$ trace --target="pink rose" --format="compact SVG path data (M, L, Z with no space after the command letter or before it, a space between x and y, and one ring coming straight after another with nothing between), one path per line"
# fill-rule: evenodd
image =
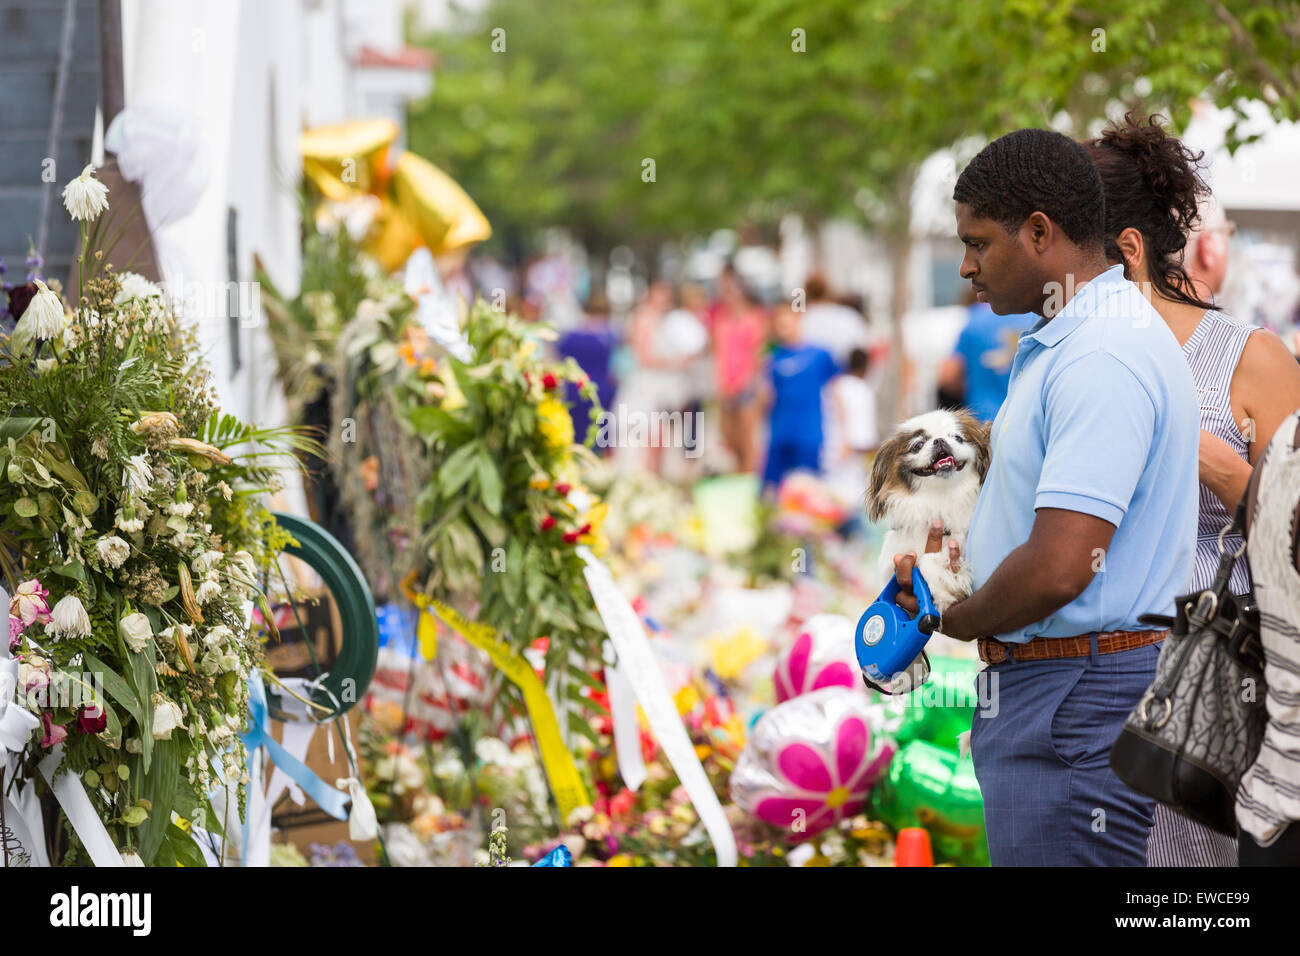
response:
M63 742L67 736L67 730L63 727L54 723L49 712L41 714L43 729L43 735L41 741L41 747L48 749Z

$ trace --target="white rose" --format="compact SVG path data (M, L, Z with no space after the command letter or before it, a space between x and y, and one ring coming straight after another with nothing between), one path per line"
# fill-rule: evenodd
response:
M212 648L216 648L234 637L234 635L230 628L225 625L219 625L214 627L203 636L202 640L205 647Z
M131 650L138 653L143 651L152 635L152 630L149 620L143 613L135 612L122 618L119 624L121 636Z
M154 707L153 722L153 739L170 739L173 729L183 728L184 715L178 705L159 692L154 694L152 699Z

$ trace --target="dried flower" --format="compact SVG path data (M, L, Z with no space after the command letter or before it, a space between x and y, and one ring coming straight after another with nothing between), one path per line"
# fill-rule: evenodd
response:
M179 450L205 457L217 464L228 465L232 463L232 459L215 447L187 437L178 437L170 440L167 444L167 448Z
M101 560L111 568L115 569L120 568L129 556L130 548L129 543L117 535L112 535L100 538L96 545L97 552Z
M170 412L164 411L147 413L131 426L131 430L136 434L144 437L151 446L164 447L179 434L179 423L175 415Z
M139 454L131 457L127 460L125 482L131 492L137 494L145 494L150 490L154 475L147 454Z
M50 621L46 625L46 632L57 638L78 637L86 637L91 635L91 624L87 613L77 595L69 594L56 603L51 612Z
M20 619L24 627L36 623L44 623L49 620L50 610L48 603L48 590L43 588L38 579L31 579L18 585L9 607L9 613L12 617Z
M16 340L31 338L44 339L54 339L62 334L64 323L64 308L58 296L46 286L44 282L38 279L34 281L38 288L16 326L13 335Z
M118 509L115 522L118 529L128 533L136 533L144 529L145 523L143 519L138 517L134 505L129 503L123 508Z
M54 723L51 714L47 710L41 716L43 730L40 745L47 750L63 742L67 736L67 729Z
M109 208L107 187L94 177L94 165L87 165L79 176L68 183L63 192L63 199L65 207L74 220L91 222L96 219L101 213Z
M188 567L181 561L178 565L179 589L182 605L192 620L197 623L203 622L203 617L200 607L196 601L191 577Z

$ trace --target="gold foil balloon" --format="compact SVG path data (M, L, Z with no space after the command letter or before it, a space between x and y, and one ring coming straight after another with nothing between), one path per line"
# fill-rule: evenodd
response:
M416 249L426 245L436 257L464 249L491 236L491 227L481 211L460 186L435 165L410 152L395 153L393 146L400 130L392 120L375 119L354 121L317 128L303 133L299 141L305 176L328 201L344 203L369 194L380 201L363 246L388 272L400 268Z

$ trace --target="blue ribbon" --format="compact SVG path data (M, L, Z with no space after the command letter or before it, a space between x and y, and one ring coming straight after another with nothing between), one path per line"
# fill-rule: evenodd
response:
M564 868L573 866L571 850L565 845L561 843L540 860L531 865L535 867L551 867Z
M318 777L312 770L286 750L269 732L269 717L264 685L260 673L254 672L249 679L249 709L250 729L241 737L250 755L259 747L266 747L274 764L282 770L326 813L337 820L347 821L350 795L329 785Z

